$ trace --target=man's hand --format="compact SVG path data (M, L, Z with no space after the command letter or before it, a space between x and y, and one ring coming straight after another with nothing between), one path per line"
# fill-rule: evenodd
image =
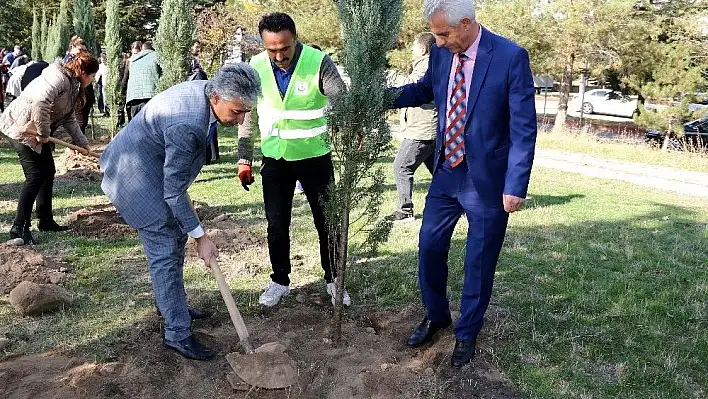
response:
M249 185L253 184L255 180L252 174L252 169L250 165L242 164L238 164L238 177L243 187L247 191L249 191Z
M86 146L82 147L83 149L83 151L80 151L82 155L87 156L89 156L89 154L91 150L90 145L87 144Z
M198 254L200 258L204 261L207 268L210 268L210 263L212 258L218 258L218 250L216 246L210 238L206 234L201 237L196 239L197 249Z
M511 195L503 194L503 200L504 210L508 213L512 213L520 210L525 203L525 199Z

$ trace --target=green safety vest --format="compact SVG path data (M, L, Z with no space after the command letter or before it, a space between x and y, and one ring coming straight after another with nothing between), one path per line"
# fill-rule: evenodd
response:
M327 137L328 128L325 112L329 99L321 93L319 87L320 67L325 54L304 44L284 98L280 94L269 57L265 51L252 58L250 63L260 75L263 96L257 102L258 125L261 135L261 149L264 156L276 159L282 158L290 161L319 157L332 151Z

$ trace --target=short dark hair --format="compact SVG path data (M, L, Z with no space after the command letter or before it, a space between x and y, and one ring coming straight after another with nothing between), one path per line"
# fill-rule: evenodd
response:
M152 41L146 41L141 45L142 50L154 50L152 43Z
M275 12L264 16L263 16L259 23L259 33L262 37L263 32L266 31L277 33L283 31L290 31L295 36L297 36L296 28L294 20L287 14L280 12Z

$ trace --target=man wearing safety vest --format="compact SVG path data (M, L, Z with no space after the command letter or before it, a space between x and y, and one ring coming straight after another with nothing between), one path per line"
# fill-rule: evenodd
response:
M325 53L298 42L295 24L291 17L283 13L273 13L263 17L259 23L259 31L266 50L252 58L250 62L260 76L263 95L239 129L239 163L238 176L244 188L253 183L251 164L253 156L253 133L260 132L263 157L261 169L265 210L268 223L267 233L270 259L272 267L271 282L258 301L261 305L273 307L289 292L291 266L290 259L290 227L295 183L301 182L312 212L319 238L320 256L327 290L334 304L336 271L331 261L336 247L330 242L324 214L324 204L327 200L327 189L334 176L325 110L329 103L328 98L336 96L345 86L333 61ZM345 290L343 303L349 307L352 299Z

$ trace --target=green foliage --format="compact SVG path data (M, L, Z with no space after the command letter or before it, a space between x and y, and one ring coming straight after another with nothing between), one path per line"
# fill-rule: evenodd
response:
M32 7L28 8L22 0L2 0L0 8L0 47L6 47L10 48L15 45L19 45L27 47L30 45L32 18Z
M398 71L405 73L410 73L412 66L412 55L410 49L396 49L388 52L387 57L390 67Z
M36 9L33 12L33 21L31 35L32 42L31 55L32 59L37 60L42 59L42 51L43 45L41 32L41 28L39 20Z
M48 61L53 60L58 57L63 57L68 47L70 39L71 23L69 12L69 4L68 0L62 0L60 4L59 13L53 20L50 28L46 47L47 51L44 58Z
M106 92L107 100L111 112L114 117L118 114L117 110L124 105L121 99L120 82L121 76L120 74L122 59L120 29L120 0L107 0L106 7L105 42L108 72L108 77L107 82L102 83L106 86ZM112 131L114 134L116 124L112 123Z
M42 12L42 18L40 30L40 34L41 40L40 39L41 46L39 49L41 55L40 59L45 60L52 60L47 58L48 52L49 30L50 29L49 22L47 18L47 11L45 8Z
M74 34L80 36L84 41L89 51L96 55L100 54L100 48L96 40L96 31L91 0L75 0L73 16L73 20Z
M159 22L155 43L163 73L158 83L157 91L162 91L185 80L188 74L189 66L189 50L196 39L195 24L192 9L192 0L165 0L162 5L162 11Z
M120 48L127 52L130 43L137 40L142 41L150 40L154 39L158 24L162 2L162 0L120 0L118 9L119 27L121 42ZM104 29L106 24L107 4L108 0L97 0L95 10L95 21L97 29L97 39L98 43L105 43L105 39L106 33Z
M380 222L383 186L386 176L378 164L390 151L391 134L385 116L395 94L386 90L386 53L393 47L400 25L402 10L402 0L338 0L338 10L344 46L343 51L344 66L352 82L349 90L330 100L332 105L329 115L329 122L333 130L331 141L335 160L335 182L330 185L331 200L325 209L328 222L334 230L333 236L338 238L339 256L334 262L338 271L338 307L335 326L335 340L340 339L342 314L341 300L346 274L348 245L351 226L354 232L368 233L369 248L373 249L384 240L391 228L391 223Z

